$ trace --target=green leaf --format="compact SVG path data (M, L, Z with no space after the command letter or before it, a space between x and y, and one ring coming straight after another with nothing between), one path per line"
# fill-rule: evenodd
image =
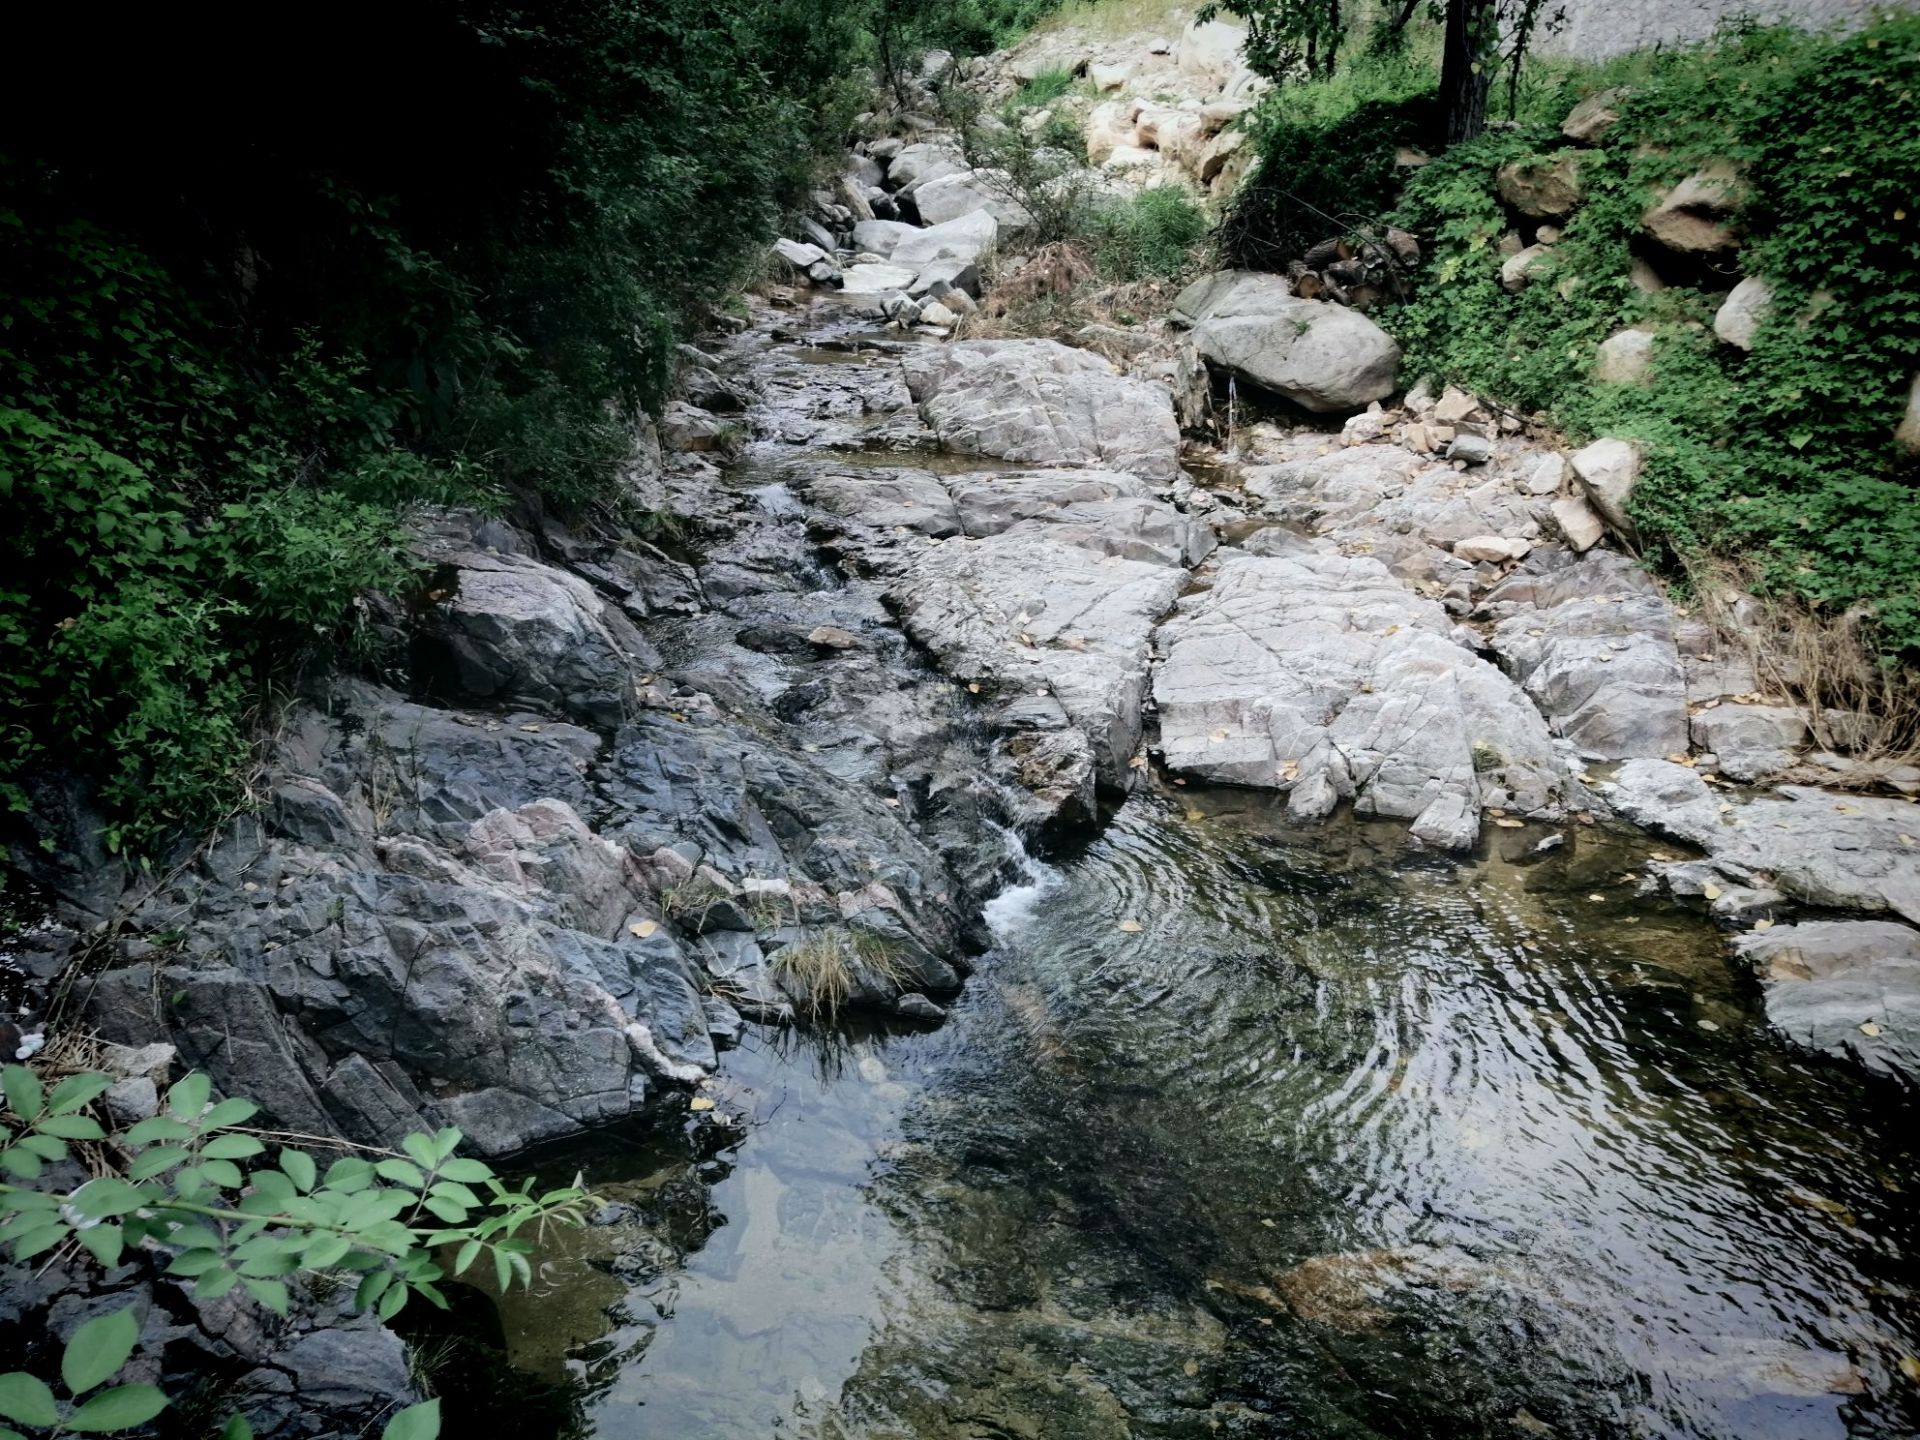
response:
M353 1246L347 1237L334 1234L323 1234L314 1238L306 1247L301 1257L301 1264L306 1267L321 1270L331 1268L345 1258Z
M127 1174L130 1179L137 1181L145 1180L164 1173L190 1159L190 1151L184 1147L172 1145L159 1145L144 1151L135 1158L128 1168Z
M45 1101L44 1089L36 1076L24 1066L8 1063L0 1073L0 1087L4 1093L9 1109L23 1120L33 1121L41 1115Z
M80 1326L64 1349L61 1362L62 1378L69 1392L76 1397L104 1383L128 1361L139 1339L139 1324L131 1305L107 1315L97 1317Z
M66 1429L90 1433L116 1432L136 1428L158 1415L169 1404L167 1396L155 1386L142 1384L125 1386L98 1394L66 1419Z
M42 1428L50 1428L58 1422L59 1417L52 1392L42 1381L23 1372L0 1374L0 1415L21 1424Z
M258 1301L276 1314L284 1317L288 1313L290 1296L286 1286L278 1280L248 1277L242 1279L242 1284Z
M202 1072L195 1072L188 1075L171 1087L167 1096L167 1109L177 1120L190 1123L198 1120L206 1108L211 1092L211 1079Z
M70 1196L70 1201L81 1216L93 1219L105 1219L129 1213L150 1202L151 1198L146 1192L116 1177L106 1176L87 1182Z
M357 1287L354 1299L354 1308L358 1311L364 1311L378 1301L392 1283L394 1278L391 1271L382 1269L367 1274Z
M266 1147L262 1142L251 1136L235 1134L216 1136L203 1146L200 1153L204 1158L230 1160L247 1158L263 1153Z
M473 1159L462 1158L446 1161L440 1168L440 1176L447 1180L471 1184L485 1182L493 1177L493 1171L485 1163Z
M406 1304L410 1292L405 1285L393 1285L386 1290L377 1307L377 1314L382 1321L391 1320Z
M62 1141L51 1136L40 1134L27 1134L17 1138L15 1145L41 1160L50 1163L57 1163L67 1158L67 1147Z
M254 1440L254 1430L244 1414L236 1413L227 1420L220 1433L220 1440Z
M156 1115L136 1123L123 1137L126 1143L133 1145L145 1145L160 1141L172 1141L184 1139L193 1133L191 1127L167 1116Z
M421 1170L407 1161L396 1157L380 1161L375 1166L376 1173L381 1177L394 1182L416 1188L424 1184L425 1176Z
M433 1141L427 1136L418 1133L406 1136L402 1142L402 1148L419 1166L424 1171L432 1171L439 1159Z
M312 1157L301 1151L289 1149L281 1149L278 1159L280 1168L301 1192L311 1192L316 1182L316 1166Z
M476 1239L468 1241L461 1246L456 1256L454 1273L457 1275L464 1274L481 1252L482 1242Z
M190 1278L204 1275L222 1263L222 1253L213 1249L197 1249L187 1251L175 1257L166 1273Z
M509 1252L496 1248L493 1252L497 1286L503 1293L511 1288L513 1277L512 1261Z
M206 1180L223 1189L237 1189L245 1184L245 1176L231 1161L220 1159L207 1160L196 1168Z
M208 1299L217 1299L229 1293L240 1280L235 1271L223 1265L209 1270L196 1281L195 1290L198 1296Z
M469 1212L467 1208L452 1200L435 1195L429 1195L423 1202L424 1207L441 1220L451 1225L461 1225L466 1222Z
M343 1158L332 1163L325 1174L325 1187L352 1193L364 1189L374 1179L374 1166L370 1162L355 1158Z
M280 1171L263 1169L252 1172L248 1177L252 1190L249 1199L257 1198L270 1203L272 1211L278 1211L281 1207L298 1198L294 1182ZM257 1209L249 1213L260 1213Z
M39 1177L43 1168L41 1160L24 1148L16 1146L0 1151L0 1167L20 1179L31 1180Z
M255 1102L241 1098L229 1098L219 1102L205 1115L200 1124L201 1131L206 1132L242 1124L257 1114L260 1108Z
M100 1124L89 1117L78 1115L51 1114L38 1122L36 1128L41 1134L69 1140L83 1140L87 1141L103 1139L106 1133Z
M121 1225L101 1224L75 1232L75 1238L91 1253L102 1266L111 1269L119 1264L125 1247L125 1241Z
M462 1132L454 1127L445 1127L434 1136L434 1152L436 1161L443 1161L453 1154L463 1138Z
M55 1116L65 1115L82 1108L110 1088L114 1082L113 1077L105 1074L86 1072L65 1077L54 1089L46 1104L48 1113Z
M441 1427L440 1401L437 1397L401 1410L388 1422L382 1433L382 1440L437 1440Z
M24 1261L61 1243L70 1232L70 1227L64 1222L56 1220L52 1223L21 1236L14 1241L14 1258L18 1261Z

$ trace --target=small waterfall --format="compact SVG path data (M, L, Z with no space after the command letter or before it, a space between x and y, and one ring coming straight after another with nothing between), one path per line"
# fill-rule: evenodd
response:
M1227 434L1227 445L1222 457L1223 461L1228 464L1237 463L1239 456L1236 437L1237 431L1237 385L1234 377L1229 374L1227 405L1228 411Z
M989 822L993 830L999 835L1019 878L1001 890L982 907L982 917L996 939L1004 940L1028 927L1035 918L1040 900L1062 887L1064 880L1061 872L1033 856L1028 850L1021 835L1011 827Z

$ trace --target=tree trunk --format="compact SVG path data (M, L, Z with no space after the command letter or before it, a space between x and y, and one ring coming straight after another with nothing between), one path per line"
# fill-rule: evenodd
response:
M1477 137L1484 127L1490 82L1494 20L1494 0L1447 0L1441 88L1445 125L1445 141L1449 145Z

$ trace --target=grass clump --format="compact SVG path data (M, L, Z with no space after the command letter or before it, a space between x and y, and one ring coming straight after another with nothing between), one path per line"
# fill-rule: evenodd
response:
M1194 256L1211 229L1207 215L1184 189L1170 185L1145 190L1136 196L1107 203L1093 210L1087 229L1097 271L1103 279L1122 282L1179 277L1193 266Z
M859 928L823 930L800 942L783 946L772 955L768 969L783 991L793 997L797 1006L812 1018L830 1019L856 995L868 991L898 992L910 982L896 945L878 934Z

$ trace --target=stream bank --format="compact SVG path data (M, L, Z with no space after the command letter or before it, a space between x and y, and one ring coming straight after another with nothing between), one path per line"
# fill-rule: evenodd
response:
M1839 910L1916 914L1909 801L1710 788L1689 745L1689 700L1747 693L1630 564L1528 534L1549 449L1500 435L1471 469L1354 428L1254 427L1238 463L1192 474L1165 385L1050 341L956 342L885 329L857 296L756 312L691 355L665 453L635 457L635 497L694 526L659 543L446 512L418 532L437 579L419 611L383 615L405 659L381 678L327 676L289 712L260 809L156 882L116 875L73 825L45 872L102 931L51 931L30 964L58 971L105 1039L170 1047L287 1126L379 1144L445 1121L497 1156L604 1130L592 1171L623 1206L554 1269L514 1325L522 1361L578 1383L599 1432L751 1434L804 1421L826 1434L1502 1433L1897 1436L1910 1421L1907 1223L1888 1199L1914 1172L1900 1094L1784 1045L1707 918L1779 941ZM1910 1075L1911 998L1812 966L1790 942L1764 997L1820 995L1804 1045ZM682 1117L688 1147L619 1177L631 1128ZM1656 851L1620 814L1708 853ZM780 1028L818 1008L857 1017L846 1027Z

